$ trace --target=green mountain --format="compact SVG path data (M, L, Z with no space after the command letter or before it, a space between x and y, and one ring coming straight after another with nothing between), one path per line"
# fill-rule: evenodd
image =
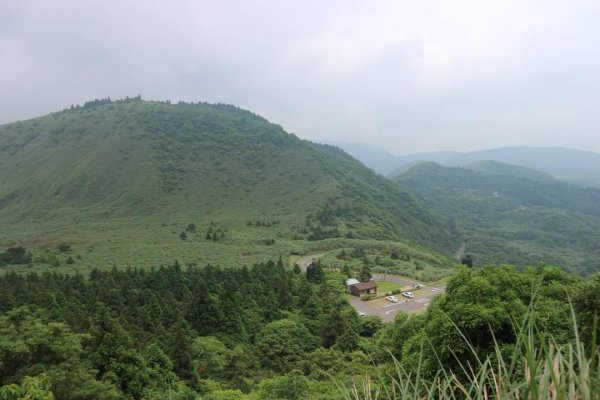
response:
M33 260L43 265L60 265L64 268L155 265L176 260L189 264L204 263L243 264L290 254L378 241L402 242L416 248L443 251L449 248L449 238L422 204L399 186L376 174L337 148L303 141L253 113L228 105L149 102L137 98L118 101L100 100L32 120L0 126L0 246L22 245L33 252ZM63 242L62 253L53 251Z
M473 162L483 160L491 160L530 168L545 172L557 178L583 186L600 187L600 154L592 152L558 147L547 147L543 148L531 147L506 147L495 149L476 151L461 154L448 160L443 164L459 166L467 165Z
M397 157L397 167L388 175L392 177L401 174L407 165L416 161L432 161L447 166L458 166L465 167L477 162L489 160L511 165L524 167L544 172L558 179L585 187L600 187L600 154L592 152L566 148L554 147L543 148L539 147L505 147L496 149L484 150L461 153L443 152L438 152L401 156Z
M518 178L524 178L537 181L545 182L558 181L553 176L544 172L529 168L488 160L484 160L475 162L466 166L466 168L475 171L490 175L512 176Z
M519 168L496 164L476 165L479 171L467 168L447 167L431 162L424 162L414 166L395 179L434 209L438 216L446 221L449 230L456 237L461 237L466 244L467 253L471 253L477 264L495 263L510 263L518 265L537 264L541 259L585 274L600 268L600 245L597 234L600 229L600 190L573 186L556 180L538 179L544 175Z

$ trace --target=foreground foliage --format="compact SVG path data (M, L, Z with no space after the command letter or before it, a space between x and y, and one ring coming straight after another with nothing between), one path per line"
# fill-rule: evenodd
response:
M519 274L513 267L488 267L474 271L463 267L449 283L447 295L440 297L424 315L415 317L399 316L393 326L386 327L378 337L380 346L390 350L379 355L388 359L388 369L373 377L356 381L352 386L341 385L346 399L559 399L599 399L600 377L597 326L595 320L600 309L588 295L600 291L600 274L585 282L555 268L542 265Z
M584 281L545 264L520 272L508 266L472 270L461 266L448 284L447 293L437 298L423 315L399 314L393 324L383 325L375 317L361 318L341 297L343 275L328 271L318 283L308 281L305 275L286 269L280 261L235 269L163 267L152 270L131 270L93 271L90 276L49 274L9 275L0 278L0 399L83 399L330 399L335 398L358 399L448 398L457 399L539 399L596 398L599 387L597 314L600 274Z
M0 280L0 385L6 385L2 392L5 397L32 379L47 379L57 399L149 399L236 396L251 392L258 398L264 398L264 393L286 393L285 398L299 387L313 398L327 398L337 391L329 375L352 376L354 369L361 371L370 364L363 350L366 346L358 316L341 298L340 279L324 279L317 284L285 268L281 261L228 270L212 267L182 269L178 264L153 270L93 271L90 276L53 274L5 275Z

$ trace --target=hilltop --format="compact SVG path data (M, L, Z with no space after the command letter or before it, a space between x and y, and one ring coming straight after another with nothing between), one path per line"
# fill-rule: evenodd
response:
M495 161L485 160L475 162L466 166L466 168L475 171L490 175L508 176L518 178L522 178L544 182L557 182L558 180L551 175L541 171L530 168L508 164Z
M376 174L337 148L301 140L259 116L231 105L154 102L134 98L118 101L100 100L31 120L0 126L0 246L22 245L33 252L33 259L41 265L54 264L57 256L63 268L155 265L176 260L190 264L220 263L228 265L249 263L306 251L380 242L404 244L424 253L449 251L450 240L437 221L416 198L396 184ZM54 250L62 243L65 254L54 254Z
M510 263L522 266L535 264L543 260L584 274L597 270L600 265L600 249L596 233L600 228L600 190L574 186L548 177L540 172L494 163L478 164L471 168L447 167L431 162L424 162L414 166L395 178L435 211L438 216L446 221L449 230L456 237L462 237L467 245L467 252L473 256L477 265Z

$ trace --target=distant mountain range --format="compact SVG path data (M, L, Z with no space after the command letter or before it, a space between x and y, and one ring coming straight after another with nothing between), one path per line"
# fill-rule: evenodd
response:
M563 266L584 274L596 271L600 266L600 243L597 236L600 231L600 189L580 187L568 184L536 170L494 162L477 162L467 167L447 167L431 162L419 162L393 178L410 190L435 212L438 218L446 221L448 231L455 237L461 237L466 244L467 253L472 254L478 265L509 263L522 266L535 264L541 260Z
M383 149L374 145L337 142L331 142L331 144L338 146L367 166L384 175L395 176L405 171L407 166L419 161L432 161L445 166L466 166L478 161L495 161L507 164L526 167L544 172L558 179L583 186L600 187L600 154L592 152L560 147L506 147L494 149L468 152L458 152L446 151L396 156Z

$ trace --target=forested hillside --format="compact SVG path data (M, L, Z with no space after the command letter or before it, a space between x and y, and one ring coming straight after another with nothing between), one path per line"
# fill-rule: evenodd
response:
M446 167L433 163L421 163L413 167L395 179L414 193L446 221L448 229L456 237L460 237L467 243L467 249L477 265L496 264L506 262L521 266L534 265L541 259L584 274L600 269L600 245L597 234L600 230L600 190L576 187L553 179L543 179L545 175L530 170L498 164L476 165L471 168Z
M134 400L175 399L200 400L470 398L592 398L600 383L597 358L600 275L583 278L539 262L547 259L583 275L597 270L599 257L600 191L572 187L535 171L495 163L475 164L469 169L447 168L431 163L415 165L394 182L374 173L336 147L317 145L300 139L254 114L229 105L148 102L137 98L118 101L98 100L41 118L0 126L0 399ZM404 305L379 297L378 313L397 315L393 324L383 324L379 317L359 314L344 286L348 277L372 278L371 269L384 277L378 283L384 292L393 289L388 274L401 272L421 281L454 274L432 286L430 297L407 295ZM449 257L463 241L468 244L464 262L476 268L452 267ZM409 314L387 307L422 303ZM510 261L517 266L479 266Z
M27 262L66 271L81 268L109 268L113 266L154 266L178 260L183 264L238 264L258 262L284 254L309 251L316 242L338 241L399 241L423 250L449 254L452 245L450 238L420 202L399 186L377 175L337 148L303 141L254 114L229 105L194 104L144 101L136 98L118 101L98 100L41 118L0 126L0 250L19 245L32 253Z
M92 271L89 275L31 274L27 276L10 274L0 278L0 399L186 399L219 400L299 399L355 399L452 398L465 387L465 398L502 398L503 391L512 395L508 398L576 398L596 391L600 382L598 364L594 362L600 287L600 275L586 281L544 265L519 274L513 267L490 267L477 270L460 269L448 283L448 292L435 300L423 315L398 314L394 323L384 326L377 317L361 317L341 298L344 276L326 269L308 275L285 268L282 262L270 262L247 268L183 268L178 265L147 270ZM548 375L548 366L558 369L557 376ZM503 386L493 385L501 373Z
M558 180L551 175L541 171L525 167L508 164L495 161L486 160L484 161L478 161L468 165L465 168L486 174L493 175L508 176L512 177L529 179L530 180L548 182L553 181L555 184Z

